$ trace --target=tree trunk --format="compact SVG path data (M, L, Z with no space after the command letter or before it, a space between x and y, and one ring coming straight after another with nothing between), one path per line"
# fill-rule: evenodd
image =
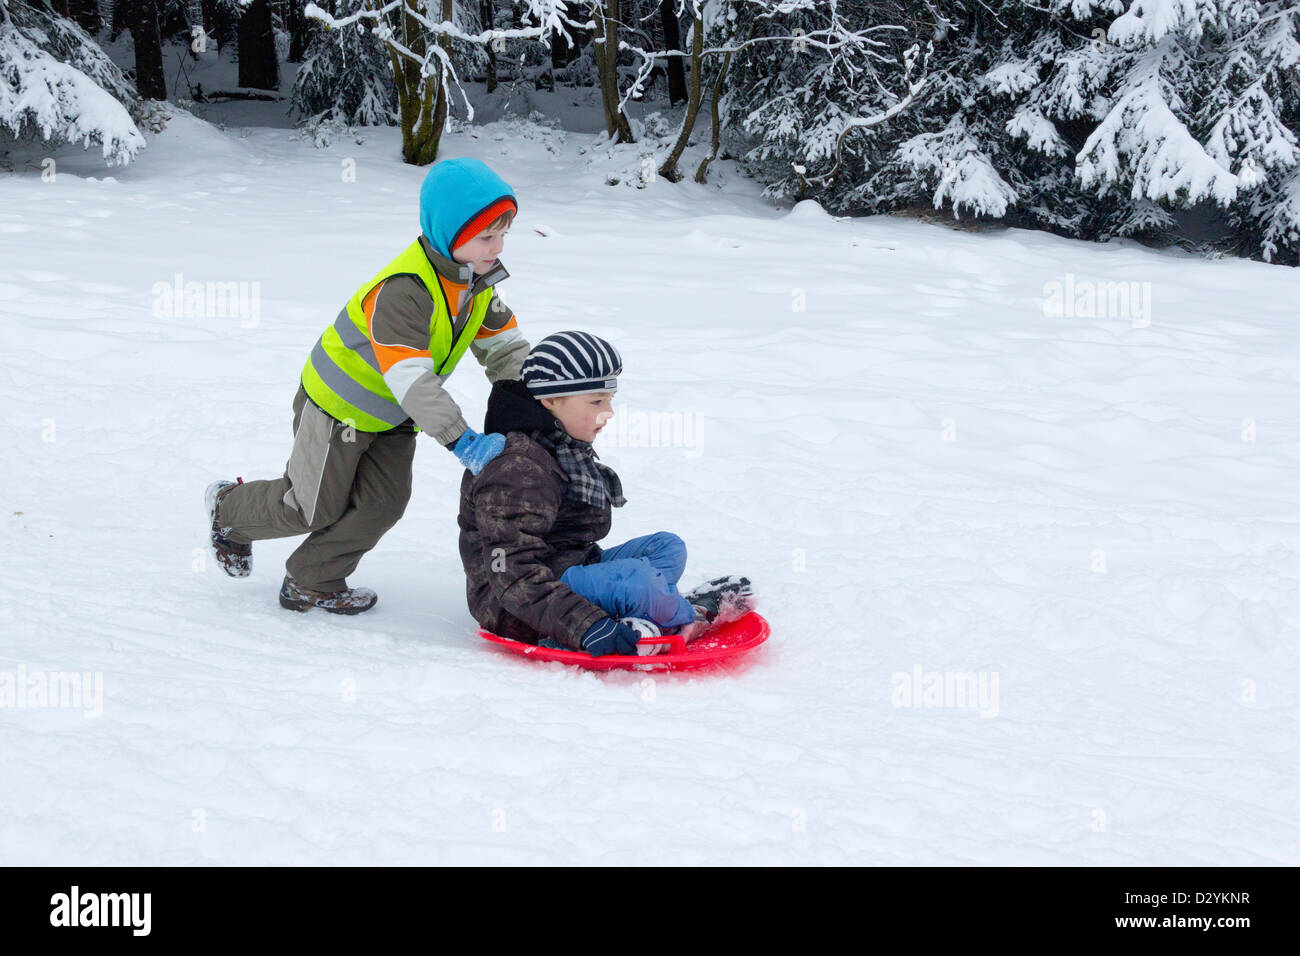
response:
M696 182L702 184L706 182L707 169L713 160L717 158L720 150L720 117L719 105L722 89L734 54L728 51L713 84L711 107L712 132L711 137L711 153L701 161L694 177ZM757 34L761 21L756 19L752 23L744 42L748 42Z
M130 20L135 49L136 86L142 99L166 100L166 91L157 8L156 0L131 0Z
M711 121L712 125L711 148L709 155L703 158L698 167L694 178L696 182L702 184L707 181L707 170L712 161L717 158L720 148L720 125L719 102L724 81L733 57L733 52L727 52L714 83L711 101Z
M290 36L290 43L288 55L288 62L301 63L305 56L306 47L310 44L312 23L304 15L305 0L286 0L285 19L285 26Z
M553 71L566 70L569 65L581 55L581 49L589 38L588 32L577 27L568 27L569 40L564 39L558 32L551 35L551 58ZM570 79L570 86L577 85Z
M612 142L629 143L634 141L627 118L619 107L618 72L617 74L619 0L603 0L603 6L597 8L595 12L597 39L603 41L596 44L596 57L601 86L607 132Z
M686 84L683 57L668 57L667 62L667 71L670 105L674 105L688 98ZM681 43L680 29L675 10L674 0L661 0L660 10L663 26L666 50L679 50Z
M403 159L406 163L419 166L431 164L436 157L442 126L435 116L440 98L441 73L426 78L421 76L421 65L389 46L388 51L393 68L398 97ZM405 0L399 32L402 44L418 56L423 57L427 49L425 36L418 21L411 17L409 11L418 9L416 0ZM446 103L444 99L441 109L445 120ZM444 10L453 0L443 0Z
M494 92L498 85L497 72L497 60L495 44L491 42L487 44L486 52L488 60L487 89L488 93ZM492 29L494 25L494 12L492 0L480 0L480 15L484 30Z
M238 47L238 83L239 87L269 90L277 90L279 86L278 63L272 26L270 0L254 0L245 9L239 21L237 33Z
M214 0L201 0L201 8L202 24L207 40L220 52L222 46L227 44L235 37L235 27L228 8L225 4L220 5Z
M436 79L431 76L430 80L435 82L435 94L431 135L432 145L428 161L433 162L436 158L441 135L446 126L449 109L449 91L448 86L439 75ZM441 9L442 22L452 22L454 15L454 0L442 0ZM451 52L451 36L442 33L437 42L449 57Z
M569 61L569 45L560 35L558 31L552 33L549 40L552 72L564 69Z
M109 20L110 24L110 32L109 37L110 41L115 42L124 30L131 31L132 27L132 19L131 0L116 0L112 7Z
M676 166L688 143L696 121L701 103L701 77L703 65L704 33L702 21L697 6L697 15L692 31L691 70L687 110L677 139L671 152L659 169L659 174L673 182L677 182L684 178Z

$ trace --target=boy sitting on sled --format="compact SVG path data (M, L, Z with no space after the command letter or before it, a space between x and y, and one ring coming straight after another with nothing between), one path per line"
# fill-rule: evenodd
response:
M585 651L594 655L648 653L668 645L638 645L639 639L682 630L689 641L716 624L742 616L755 604L748 579L736 577L714 580L683 596L675 588L685 566L686 548L680 537L666 531L644 536L607 550L595 544L611 530L611 509L625 504L618 475L597 460L591 443L612 415L611 402L622 367L620 355L608 342L584 332L564 332L546 337L532 349L522 367L522 380L495 382L488 405L484 432L506 434L505 449L476 476L466 472L461 483L460 550L466 573L469 608L480 625L495 634L523 642Z

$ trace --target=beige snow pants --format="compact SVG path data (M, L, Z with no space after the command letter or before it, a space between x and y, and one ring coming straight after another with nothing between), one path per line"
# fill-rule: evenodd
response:
M229 490L219 502L219 524L230 527L229 539L238 543L305 534L309 536L290 556L285 567L295 581L313 590L336 591L348 587L345 580L361 559L401 517L410 498L416 435L410 422L381 433L357 432L315 406L300 385L294 400L294 444L283 478L245 482Z

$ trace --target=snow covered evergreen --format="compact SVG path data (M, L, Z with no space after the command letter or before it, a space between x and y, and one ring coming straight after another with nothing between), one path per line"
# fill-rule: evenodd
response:
M358 125L393 125L398 121L397 100L391 61L383 43L373 30L343 29L317 29L296 76L291 103L307 123L336 122ZM337 14L343 18L368 6L367 0L339 0Z
M749 168L766 183L769 196L815 196L839 207L853 200L851 194L872 148L869 133L845 132L854 123L887 111L906 95L916 55L907 53L915 40L901 3L827 2L820 0L759 0L755 3L720 0L711 7L709 45L737 49L722 107L726 123L751 140L737 144Z
M762 19L762 31L802 29L830 11L861 29L910 25L910 41L920 40L927 21L933 46L924 92L912 106L878 127L845 138L848 165L833 177L800 179L798 169L832 166L828 149L851 115L895 104L902 60L862 46L851 51L752 45L739 55L725 115L735 141L739 131L754 138L745 156L772 193L814 198L839 211L883 211L925 203L1088 238L1123 236L1168 240L1177 228L1176 211L1215 205L1223 209L1239 249L1267 260L1297 261L1298 133L1300 126L1300 4L1278 0L1110 0L1009 0L997 5L957 2L926 4L931 18L908 19L908 9L876 5L784 3Z
M608 125L632 104L631 137L645 136L644 116L664 109L665 89L651 80L671 63L699 73L671 164L699 161L680 152L706 135L716 92L722 156L735 156L771 197L812 198L840 214L929 209L959 218L974 216L1086 239L1129 237L1157 243L1183 241L1197 223L1207 223L1214 246L1272 262L1300 265L1300 0L707 0L664 7L653 0L622 0L618 8L620 53L615 78L596 69L608 0L456 0L445 22L443 0L417 0L404 22L401 4L335 0L328 11L310 3L275 27L282 45L312 37L291 91L299 122L309 126L402 124L407 161L426 162L452 118L474 118L463 82L506 83L506 99L567 84L617 87L587 106ZM55 13L47 0L0 0L0 128L6 136L100 145L109 162L126 162L141 146L139 93L82 27ZM169 0L158 8L164 35L175 49L199 23L212 39L231 41L238 0L215 0L206 8L185 0ZM76 16L113 34L125 20L106 4L95 17L79 7ZM668 44L665 16L674 21L675 43Z
M106 162L125 165L146 142L136 124L140 103L133 86L80 25L57 14L39 0L0 0L0 130L19 140L38 138L52 145L68 141L100 146Z

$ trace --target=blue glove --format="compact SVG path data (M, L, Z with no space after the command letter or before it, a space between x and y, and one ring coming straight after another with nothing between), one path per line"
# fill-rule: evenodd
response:
M468 428L451 449L461 463L475 475L479 474L484 467L501 453L506 443L506 437L500 433L482 434Z
M633 628L612 617L607 617L594 623L584 634L580 642L583 650L594 656L602 656L611 654L638 655L637 644L640 637Z

